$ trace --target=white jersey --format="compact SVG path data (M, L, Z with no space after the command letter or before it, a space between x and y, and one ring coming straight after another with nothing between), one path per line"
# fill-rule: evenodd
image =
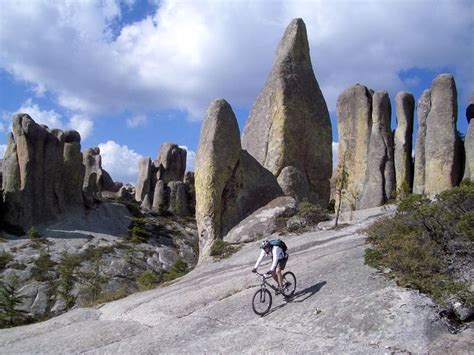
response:
M278 261L279 260L285 258L286 255L282 248L278 246L273 246L272 249L272 257L273 261L272 262L271 271L275 271ZM257 269L260 264L265 256L266 255L270 256L270 254L266 254L266 252L262 249L259 257L255 265L255 269Z

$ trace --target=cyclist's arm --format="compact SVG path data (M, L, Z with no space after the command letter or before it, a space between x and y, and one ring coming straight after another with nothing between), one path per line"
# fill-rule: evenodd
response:
M258 259L255 265L255 269L257 269L263 259L265 255L265 250L264 252L263 248Z

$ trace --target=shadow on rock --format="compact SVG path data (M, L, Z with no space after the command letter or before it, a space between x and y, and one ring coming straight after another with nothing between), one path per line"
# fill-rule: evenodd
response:
M267 313L262 317L267 316L272 313L284 307L289 303L296 303L303 302L321 290L327 283L326 281L323 281L318 283L303 290L297 292L290 297L286 298L285 297L285 302L278 306L273 308Z

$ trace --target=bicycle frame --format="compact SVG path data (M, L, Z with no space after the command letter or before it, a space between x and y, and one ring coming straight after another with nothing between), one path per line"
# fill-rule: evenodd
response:
M266 289L266 286L268 286L275 291L279 290L278 289L278 288L273 285L266 280L271 278L273 279L271 275L267 276L266 274L262 274L257 271L256 273L259 277L260 275L262 279L260 287L263 289Z

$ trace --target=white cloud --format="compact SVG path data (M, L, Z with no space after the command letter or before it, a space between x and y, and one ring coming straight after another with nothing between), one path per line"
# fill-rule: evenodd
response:
M270 70L276 45L289 21L295 17L303 17L307 26L315 72L330 109L334 112L337 96L349 85L358 82L377 90L386 89L392 95L417 81L401 80L399 72L415 67L433 70L449 68L456 77L459 91L466 98L474 88L474 78L472 61L473 35L472 0L434 1L359 1L355 6L353 1L273 1L269 2L200 0L192 1L167 0L159 1L155 13L142 20L123 27L116 38L112 37L111 25L119 23L121 14L120 1L38 1L27 2L3 1L0 16L0 66L20 79L30 83L39 95L47 90L57 95L58 102L66 108L86 112L105 111L179 109L187 111L192 119L201 119L208 104L214 97L225 97L234 106L251 106ZM129 0L124 6L135 6Z
M191 150L186 146L181 146L183 145L179 146L179 147L186 150L187 151L186 170L187 171L194 171L195 169L196 152Z
M55 128L63 128L63 123L61 119L61 115L53 110L42 110L38 105L33 103L31 99L27 99L22 105L16 112L21 113L25 113L32 117L36 123L45 125L52 129Z
M136 115L132 117L131 117L126 120L127 127L132 128L140 127L141 126L145 126L147 123L147 117L144 115Z
M67 126L69 129L78 131L80 133L82 141L88 138L90 135L93 129L93 121L88 117L84 115L75 115L70 118L70 119Z
M113 141L110 140L105 143L99 144L102 160L102 166L111 176L114 181L120 181L124 183L131 183L135 185L138 174L138 164L142 156L127 147L126 145L122 146Z

